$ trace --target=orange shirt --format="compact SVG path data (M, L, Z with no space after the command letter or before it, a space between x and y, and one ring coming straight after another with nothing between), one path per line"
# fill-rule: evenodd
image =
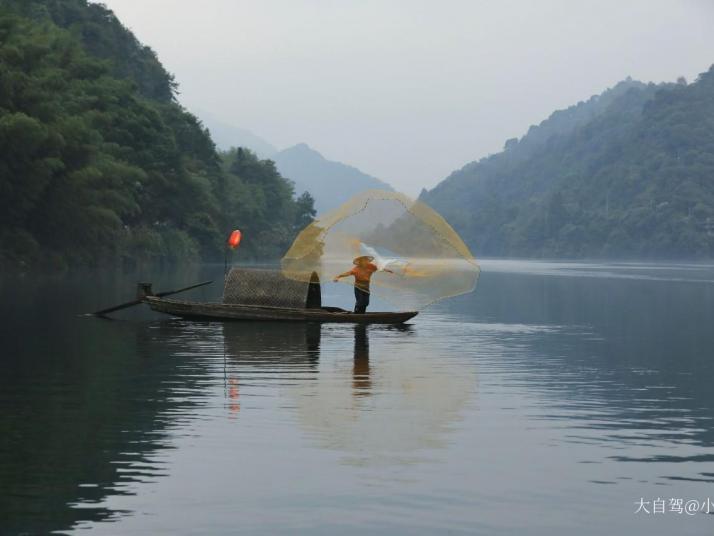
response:
M363 283L369 284L371 276L374 272L378 270L377 266L371 263L369 263L363 266L356 266L349 272L354 276L357 283Z

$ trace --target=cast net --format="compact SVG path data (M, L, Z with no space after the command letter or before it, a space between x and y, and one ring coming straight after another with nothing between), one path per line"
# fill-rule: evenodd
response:
M370 190L356 196L335 210L319 217L299 234L282 260L282 269L285 276L302 281L309 274L316 272L322 282L330 281L336 276L352 269L356 258L363 257L378 270L371 275L370 292L402 310L418 310L438 300L472 291L475 287L479 273L478 264L460 237L442 217L422 202L412 200L403 194L378 190ZM355 277L344 277L339 282L355 284Z

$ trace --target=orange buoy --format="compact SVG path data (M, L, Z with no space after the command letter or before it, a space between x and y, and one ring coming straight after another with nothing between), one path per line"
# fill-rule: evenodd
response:
M242 236L242 235L241 231L236 229L231 234L229 238L227 243L229 248L233 249L236 249L240 243Z

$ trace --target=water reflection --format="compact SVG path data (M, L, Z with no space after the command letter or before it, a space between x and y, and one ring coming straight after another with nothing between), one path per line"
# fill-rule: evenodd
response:
M320 355L321 324L309 324L276 322L216 323L217 330L203 345L221 344L224 370L224 389L227 407L232 418L236 418L241 410L241 385L248 386L255 385L273 378L288 378L317 372Z
M321 325L309 323L273 322L228 322L218 324L224 345L225 357L234 365L251 366L274 372L281 369L302 365L309 369L316 370L320 357Z
M682 462L712 462L714 443L712 380L714 364L710 358L714 344L714 321L714 268L703 265L664 266L652 265L603 265L496 262L486 268L477 303L459 298L440 307L464 320L494 324L515 322L544 328L533 333L525 333L512 342L523 348L510 359L512 376L528 384L528 392L540 401L532 417L547 422L561 422L566 428L559 441L576 445L604 447L596 451L584 449L584 462L632 462L661 465L653 481L710 481L711 467L691 465ZM620 466L608 482L640 472Z
M323 326L319 324L225 323L222 327L227 368L227 405L232 413L238 412L237 400L239 388L257 387L259 382L275 382L292 401L301 427L323 447L343 452L346 464L372 464L411 463L424 458L426 449L444 447L450 424L458 420L460 412L472 394L475 384L475 369L449 359L443 352L423 341L411 341L415 333L412 326ZM375 331L381 344L371 351L369 334ZM351 344L346 346L345 336L350 336Z
M616 524L621 534L708 533L700 518L662 517L655 528L633 515L632 503L639 497L711 498L714 455L713 414L714 284L704 268L625 267L625 277L610 277L618 266L579 265L560 278L558 263L530 270L527 263L508 263L502 271L486 264L478 294L446 302L419 316L412 327L197 323L170 320L110 322L74 318L71 314L123 299L97 301L91 286L36 282L2 288L1 314L0 434L0 533L40 533L86 527L111 534L184 533L200 525L213 534L286 532L296 525L305 532L364 532L367 518L370 533L436 533L445 527L467 533L602 534ZM156 287L182 286L182 279ZM131 290L132 281L116 285Z
M191 415L203 396L197 364L172 360L171 330L149 326L133 326L72 319L62 323L45 325L42 338L33 338L28 332L21 346L5 346L4 371L0 376L0 428L4 431L0 440L0 533L46 533L69 528L80 521L113 519L126 512L110 509L104 502L107 497L128 494L132 484L152 482L167 475L165 465L156 457L160 451L172 448L169 438L180 414L184 418Z
M325 344L319 372L312 381L289 385L288 394L295 404L300 426L323 447L343 453L342 462L349 465L386 465L416 463L429 457L428 449L445 447L451 425L457 421L476 384L475 369L455 362L436 348L423 341L412 340L414 333L409 325L399 329L373 326L358 326L353 328L353 355L345 356L342 344L336 347ZM378 334L380 343L376 348L370 348L370 335L373 331Z
M353 377L352 387L354 396L367 396L370 394L371 384L369 357L369 341L367 333L367 326L363 325L356 325L354 328L354 354Z

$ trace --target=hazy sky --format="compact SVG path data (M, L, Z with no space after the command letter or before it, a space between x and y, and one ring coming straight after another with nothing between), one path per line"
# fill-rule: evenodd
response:
M552 111L588 98L628 76L645 81L672 81L681 74L691 81L714 62L714 0L473 1L367 0L201 0L105 0L141 41L156 50L162 63L180 82L180 101L190 109L204 109L224 121L250 130L280 148L304 141L331 159L343 161L385 180L409 194L431 186L468 162L500 150L506 139L523 135L529 126L546 118Z

